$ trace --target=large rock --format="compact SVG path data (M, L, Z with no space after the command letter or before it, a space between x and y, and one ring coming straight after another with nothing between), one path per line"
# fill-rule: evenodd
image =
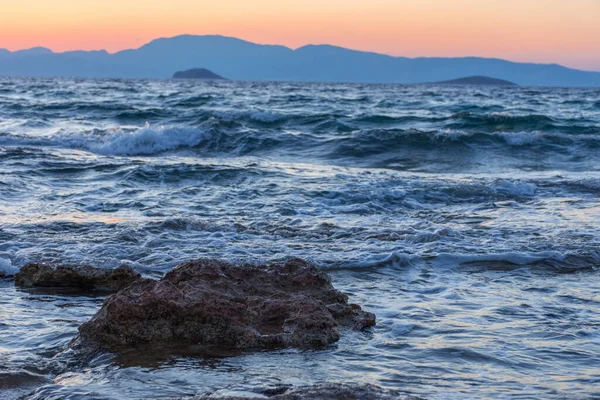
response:
M358 330L375 324L375 316L348 302L347 296L334 289L327 274L303 260L293 259L286 262L260 266L250 265L234 265L214 260L204 259L185 263L176 267L160 280L141 280L106 299L101 309L91 320L80 327L79 344L89 344L112 351L140 346L204 345L212 348L229 349L267 349L291 347L314 348L325 346L340 339L340 328L346 327Z
M53 266L45 264L29 263L20 269L20 270L15 276L15 285L25 288L34 288L38 287L49 288L70 288L93 289L113 291L119 291L142 277L132 268L125 265L115 269L104 269L87 266Z
M411 396L407 397L400 395L397 391L386 390L374 385L368 384L363 385L328 383L319 385L294 388L289 388L283 387L279 389L257 393L257 397L252 397L220 396L216 397L211 395L198 398L195 400L208 400L212 399L227 400L256 400L260 399L281 400L397 400L401 399L410 400L419 400L419 398Z

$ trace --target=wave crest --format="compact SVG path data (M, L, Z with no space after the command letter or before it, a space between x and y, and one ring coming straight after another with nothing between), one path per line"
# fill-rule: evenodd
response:
M188 148L197 146L211 137L211 133L209 129L195 128L167 128L163 127L153 128L148 123L145 128L132 132L121 132L111 136L106 141L99 143L88 143L83 145L93 152L106 155L146 155L179 149L186 147Z

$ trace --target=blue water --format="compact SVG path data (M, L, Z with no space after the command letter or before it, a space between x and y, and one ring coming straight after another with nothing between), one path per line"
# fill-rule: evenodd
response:
M305 258L330 272L335 286L378 317L378 325L370 333L346 333L338 344L322 351L286 350L221 358L173 357L167 360L123 359L108 355L81 361L65 348L81 324L98 310L104 298L17 290L11 281L0 281L0 398L75 399L169 398L210 393L238 393L281 383L299 385L328 381L367 382L434 399L497 398L600 398L600 90L531 88L114 80L26 79L0 78L0 269L12 274L29 261L116 266L128 263L147 276L159 277L179 262L199 257L214 257L228 261L263 262L293 256Z

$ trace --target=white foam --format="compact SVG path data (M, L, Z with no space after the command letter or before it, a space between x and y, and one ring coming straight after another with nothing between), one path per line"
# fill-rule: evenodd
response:
M496 134L500 136L506 141L506 143L512 146L522 146L534 143L536 141L541 138L543 134L536 132L505 132Z
M0 145L19 146L43 146L86 150L100 155L149 155L177 149L195 147L208 140L213 136L209 124L195 128L161 127L153 127L146 123L146 126L132 131L121 129L112 130L100 135L81 132L54 135L50 137L27 137L15 135L0 136Z
M212 136L207 130L199 128L165 128L163 127L153 128L148 124L143 128L133 132L121 132L111 136L106 141L99 143L85 143L84 147L96 153L106 155L138 155L151 154L188 147L195 147Z
M0 272L4 272L9 275L12 275L18 272L18 268L14 266L13 266L11 261L4 258L0 258Z
M525 182L517 181L513 181L501 179L503 180L497 180L493 186L492 184L492 189L497 193L509 195L519 197L530 197L534 196L537 189L537 186L534 184Z
M404 198L407 194L406 190L400 189L393 189L389 188L391 189L384 189L383 188L382 193L384 196L388 196L395 199L399 199Z

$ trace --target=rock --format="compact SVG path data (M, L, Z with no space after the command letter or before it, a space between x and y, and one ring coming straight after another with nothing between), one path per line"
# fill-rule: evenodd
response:
M27 288L79 288L117 291L122 289L141 278L141 276L132 268L125 265L115 269L104 269L87 266L75 267L77 266L53 266L44 264L30 263L20 269L20 270L15 276L15 284L20 287Z
M158 346L197 345L220 349L270 349L291 347L304 348L320 348L336 341L340 338L340 328L346 327L358 330L375 325L375 316L348 302L347 296L334 289L327 274L303 260L293 259L286 262L259 266L246 264L234 265L214 260L203 259L180 264L159 281L144 279L107 298L99 312L79 329L78 345L88 345L115 352L132 347L152 345Z
M212 80L225 80L225 78L206 69L202 68L197 68L184 71L178 71L173 75L173 79L189 79Z
M512 82L504 80L489 77L485 76L471 76L469 77L439 82L434 83L437 85L464 85L487 86L519 86Z
M0 281L5 281L12 280L14 279L14 275L8 273L4 271L0 271Z
M202 397L194 398L197 400L208 400L212 399L229 400L256 400L260 399L283 400L384 400L397 400L401 399L410 400L420 400L419 398L411 396L407 397L400 395L397 391L386 390L374 385L368 384L361 385L351 384L328 383L312 386L293 388L282 387L278 389L257 393L257 397L238 397L234 396L224 397L215 397L211 395Z

